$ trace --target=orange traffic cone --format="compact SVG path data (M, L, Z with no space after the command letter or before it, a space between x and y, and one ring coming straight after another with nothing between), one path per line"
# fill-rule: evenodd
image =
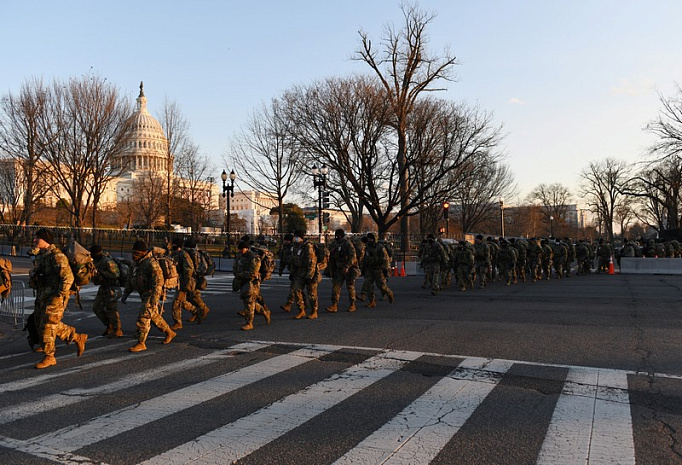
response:
M402 277L406 277L405 264L404 260L401 264L400 275Z
M614 267L613 258L611 255L610 259L608 271L608 274L611 275L615 274Z
M397 277L399 276L399 272L398 268L397 263L394 262L393 265L393 271L392 275L393 277Z

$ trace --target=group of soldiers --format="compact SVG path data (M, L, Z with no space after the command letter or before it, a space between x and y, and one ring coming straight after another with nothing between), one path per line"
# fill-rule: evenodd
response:
M90 251L95 267L92 279L93 283L99 286L92 310L105 327L103 336L118 338L123 336L118 306L119 301L124 304L131 293L137 290L141 299L136 325L136 344L128 348L132 353L147 350L146 342L152 323L165 334L164 344L170 343L176 336L176 331L183 327L181 315L183 308L192 314L188 321L202 322L210 311L203 301L197 284L199 277L195 269L196 243L190 238L184 241L177 238L163 254L171 255L175 263L179 283L173 304L173 326L169 325L161 315L166 294L165 280L155 248L149 248L145 241L139 240L134 243L132 250L132 268L122 292L120 287L121 265L97 244L91 246ZM67 257L61 249L54 244L54 238L50 230L42 228L34 236L34 247L28 254L34 256L34 266L30 274L29 283L36 293L34 313L30 318L35 326L36 340L29 339L34 351L44 353L44 358L34 366L41 369L56 365L55 351L55 341L57 337L67 342L75 342L79 356L83 353L88 336L65 324L61 321L72 290L74 275Z
M597 272L608 272L614 258L614 248L609 242L601 239L596 244L587 240L574 241L569 238L541 238L537 237L526 239L485 237L477 235L473 244L467 241L451 241L429 234L421 244L418 253L425 276L423 288L431 288L431 293L435 295L451 286L453 275L457 286L462 293L477 286L484 289L488 283L499 280L504 282L507 286L528 280L534 282L542 280L567 278L571 276L574 263L576 264L576 275L591 273L594 260L598 259Z
M290 289L287 301L279 307L286 312L290 312L294 308L298 309L293 319L318 319L318 287L323 275L329 276L332 281L331 304L324 310L335 314L339 309L341 290L345 284L349 300L348 312L357 311L356 300L366 302L368 308L377 307L376 287L382 295L392 304L395 296L387 283L390 267L390 245L378 240L373 232L353 240L341 229L336 229L333 241L328 244L314 243L307 238L304 231L300 230L284 235L279 264L279 276L283 275L284 270L289 269ZM238 254L234 264L234 272L233 291L239 292L245 308L239 313L246 321L241 330L253 330L254 314L263 314L266 324L270 324L270 311L264 301L260 289L260 255L257 245L252 244L244 236L237 246ZM360 276L365 276L360 295L356 293L356 281Z

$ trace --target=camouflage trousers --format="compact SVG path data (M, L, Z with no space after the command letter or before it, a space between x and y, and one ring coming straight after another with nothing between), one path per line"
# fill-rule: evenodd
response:
M440 290L441 282L441 267L440 263L425 263L423 265L425 273L425 281L431 282L432 290L436 291Z
M107 327L111 326L116 331L121 330L121 323L117 303L120 294L115 287L100 286L94 300L92 309L97 318Z
M172 316L175 323L182 323L182 312L183 308L194 315L196 315L198 311L200 316L206 314L209 310L201 296L201 291L197 289L193 290L178 290L172 305Z
M345 283L348 293L350 304L354 305L356 298L355 281L359 275L359 270L355 268L351 268L348 272L344 274L339 271L334 271L332 278L332 294L331 298L332 304L338 304L340 299L341 287Z
M61 322L69 297L69 293L46 296L40 296L36 298L34 317L36 322L39 322L38 331L42 338L43 349L46 356L54 356L56 351L55 344L57 336L63 341L70 342L74 341L77 335L75 328Z
M244 316L247 323L252 323L256 313L261 314L264 310L262 302L262 297L260 293L260 281L255 280L253 281L249 281L243 284L240 289L240 299L242 300L244 307Z
M479 283L480 287L485 287L488 281L488 277L490 265L490 263L484 262L476 262L475 266L475 270L477 277L478 275Z
M472 270L471 265L458 265L456 268L456 280L460 291L465 291L467 287L473 287Z
M318 288L319 282L313 279L310 283L306 284L304 279L297 277L292 281L291 290L293 301L298 307L300 311L304 312L307 310L311 313L317 313L318 309Z
M147 299L143 299L142 305L139 311L136 326L136 331L138 342L144 343L146 340L152 323L162 332L167 333L170 328L160 313L160 304L158 303L154 304Z
M372 302L376 300L375 293L375 286L379 288L382 296L392 294L392 292L388 286L386 276L381 268L369 268L364 270L364 279L362 287L363 293L369 298L369 302Z
M504 263L499 263L499 274L506 285L516 281L516 269L515 265Z
M556 276L557 279L561 279L564 272L565 265L565 261L563 260L554 260L553 265Z

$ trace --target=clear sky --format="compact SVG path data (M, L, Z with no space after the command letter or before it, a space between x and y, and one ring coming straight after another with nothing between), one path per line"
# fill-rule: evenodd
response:
M358 30L362 29L378 42L387 23L403 24L399 0L365 0L137 1L1 0L0 94L18 91L27 77L66 79L92 72L108 79L132 99L137 98L139 82L144 81L150 112L157 115L165 96L177 102L190 125L192 138L215 164L218 177L232 136L245 124L252 110L294 85L311 83L317 79L368 71L365 65L349 59L359 44ZM430 50L440 52L447 46L458 59L457 78L440 97L473 104L493 113L506 134L504 150L523 197L540 183L561 183L577 194L580 172L590 162L612 157L630 162L641 160L654 138L642 128L660 113L659 93L672 97L675 83L682 83L682 0L565 0L486 0L420 0L421 9L438 14L429 28Z

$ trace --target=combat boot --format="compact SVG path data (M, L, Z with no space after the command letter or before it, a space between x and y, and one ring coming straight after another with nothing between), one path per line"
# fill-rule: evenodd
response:
M281 305L280 308L286 312L290 312L291 308L291 304L287 303L288 304Z
M138 352L142 351L147 350L147 348L145 342L139 342L134 346L130 347L129 350L131 352Z
M306 318L311 319L316 319L318 318L318 314L317 311L314 311Z
M88 338L88 334L79 334L75 336L74 341L76 343L77 349L77 356L81 356L85 349L85 344Z
M271 311L265 307L263 310L263 315L265 319L266 323L266 325L269 325L271 322Z
M365 307L370 308L375 308L377 304L375 299L373 299L365 305Z
M335 313L338 311L338 307L337 303L333 303L333 304L327 307L326 310L326 311L331 313Z
M253 330L253 321L251 320L252 321L247 321L247 323L241 327L241 330L246 331Z
M102 336L108 336L112 333L114 332L113 325L108 325L107 327L102 334Z
M39 369L43 369L51 366L55 366L57 364L56 359L54 356L50 355L46 355L43 360L35 365L35 368Z
M366 294L364 293L360 293L357 297L357 299L361 301L361 302L365 302L366 298Z
M166 338L161 342L164 344L168 344L176 337L177 333L175 333L170 327L166 332Z
M176 322L171 326L170 327L171 330L175 331L183 328L183 325L180 321Z
M244 317L246 317L246 311L244 310L237 312L238 315Z
M119 338L123 336L123 333L121 329L117 329L115 332L109 335L110 338Z
M206 318L209 312L209 309L207 308L203 311L199 310L197 311L198 315L197 323L202 323Z
M390 292L386 294L388 299L389 303L394 303L394 295L393 291L388 291Z
M352 303L351 301L349 308L348 307L348 312L355 312L356 310L356 306L354 300Z
M188 322L192 322L196 321L197 317L196 313L193 313L191 317L187 319Z
M306 317L306 313L304 309L301 309L298 314L294 316L294 319L299 319L304 318Z

